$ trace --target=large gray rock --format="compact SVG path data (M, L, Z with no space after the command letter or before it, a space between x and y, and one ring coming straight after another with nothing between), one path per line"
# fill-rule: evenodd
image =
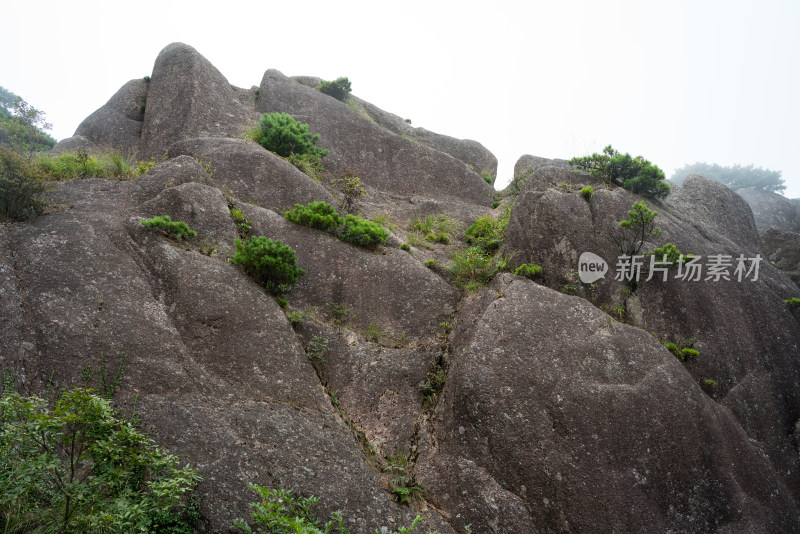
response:
M240 199L279 211L293 207L297 203L304 204L319 200L333 202L330 193L292 165L256 144L240 139L212 138L199 138L179 142L171 146L169 150L170 156L187 155L200 159L204 165L209 165L215 182Z
M596 184L597 180L590 177L585 173L575 175L565 159L550 159L526 154L520 157L515 164L513 178L507 187L497 194L498 198L514 197L520 193L528 182L538 182L537 188L545 189L549 186L555 186L559 183L588 185L586 183Z
M664 233L647 241L645 251L670 242L683 252L698 255L705 266L712 255L730 255L729 280L708 279L708 267L704 267L701 282L676 281L674 269L665 283L657 277L645 283L646 272L632 297L628 295L625 282L614 280L619 253L609 235L619 231L618 222L626 217L631 205L642 198L621 189L599 190L588 203L575 192L569 193L557 189L537 190L533 183L519 196L512 212L505 246L508 253L515 251L514 263L534 263L542 265L547 286L560 290L572 283L567 276L578 269L578 259L582 252L595 252L609 263L609 273L592 288L587 285L578 293L615 314L619 306L627 306L627 319L658 335L665 342L696 337L701 356L685 365L699 385L712 378L716 383L709 393L732 410L746 432L764 448L785 483L796 495L799 491L796 422L800 407L800 379L798 367L800 328L783 301L798 294L797 287L766 260L748 210L735 193L713 181L692 176L665 204L651 206L659 212L656 222ZM752 272L740 282L734 272L739 255L743 256L747 268L758 254L762 255L757 282Z
M716 404L699 388L678 361L648 332L618 323L582 299L567 296L525 280L503 274L482 294L466 300L455 329L454 355L442 397L422 443L417 469L433 500L458 529L470 523L475 532L788 532L800 530L798 508L769 458L746 435L728 409Z
M776 193L755 189L739 189L737 193L746 200L752 210L759 233L763 234L771 227L800 234L800 205Z
M64 139L56 143L52 149L47 153L51 155L57 155L65 153L72 153L76 152L80 149L86 150L89 154L97 151L95 145L87 138L81 135L74 135L74 136Z
M141 148L142 125L144 120L149 84L142 79L136 79L128 82L119 89L106 104L87 117L76 129L74 136L80 136L87 139L96 146L109 148L131 154L138 153Z
M419 195L451 198L482 205L491 204L491 188L477 172L453 157L392 133L359 115L346 104L293 80L274 70L267 70L262 79L257 107L259 113L284 112L309 125L312 132L321 136L318 145L331 151L323 160L326 168L334 177L346 168L359 171L363 182L377 189L408 196Z
M194 137L239 137L253 117L253 109L240 101L238 92L217 69L193 48L181 43L172 43L162 50L156 60L148 90L142 133L141 154L146 158L160 156L175 142Z
M353 312L352 325L363 330L372 325L408 335L409 339L422 339L434 336L439 332L441 322L449 320L459 300L460 293L406 252L394 248L372 251L342 241L325 232L290 223L272 211L245 204L239 206L252 222L252 235L260 235L279 240L296 250L297 264L308 272L294 286L289 296L290 303L307 308L314 306L324 311L332 303L349 307Z

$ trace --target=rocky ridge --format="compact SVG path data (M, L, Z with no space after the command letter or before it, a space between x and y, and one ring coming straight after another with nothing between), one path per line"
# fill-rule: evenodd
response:
M511 213L503 250L513 264L536 263L545 268L541 284L505 272L473 295L457 290L443 269L428 269L421 259L446 263L451 252L466 247L460 233L448 244L416 244L408 253L398 246L410 238L412 217L445 214L463 228L491 210L492 190L479 173L496 173L496 158L479 144L426 133L358 98L354 107L317 92L315 78L293 79L268 69L257 91L235 88L194 48L175 42L159 54L150 81L132 80L55 149L112 147L147 158L168 158L136 181L89 179L56 184L51 196L59 209L33 220L0 228L0 366L17 370L27 392L42 392L50 376L60 384L79 384L82 369L104 353L116 364L122 351L128 357L117 403L136 407L153 438L200 469L206 532L227 532L233 518L247 515L247 481L319 496L321 514L342 508L354 534L408 525L418 512L426 521L414 531L471 532L800 532L798 444L800 437L800 325L783 300L800 294L796 284L765 260L756 280L646 281L631 289L612 277L617 251L608 237L638 197L575 172L562 161L524 156L516 166L514 187L504 191ZM336 193L240 135L262 112L289 112L319 134L328 173L358 169L368 190L360 211L389 220L393 230L387 245L374 252L341 242L330 234L288 223L280 213L295 203L336 199ZM669 242L694 255L766 256L749 206L726 188L701 177L691 177L664 202L653 204L663 234L649 246ZM227 260L240 229L230 216L231 206L245 213L253 234L281 239L297 251L298 264L308 271L289 294L290 310L306 312L305 321L293 325L276 300ZM395 502L383 464L398 454L406 454L424 496L409 507ZM198 231L197 239L184 246L140 226L140 220L165 213ZM572 274L583 251L592 251L609 261L612 271L594 287L574 285ZM701 356L682 363L662 343L691 337ZM425 388L434 373L443 379L441 392L426 399ZM577 193L586 184L597 190L588 202ZM310 357L325 340L322 359Z

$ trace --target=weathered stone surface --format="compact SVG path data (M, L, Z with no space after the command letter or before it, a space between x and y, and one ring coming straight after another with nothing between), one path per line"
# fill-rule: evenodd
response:
M291 223L272 211L244 204L239 206L252 222L252 235L261 235L281 241L296 250L297 264L308 272L294 286L289 296L290 302L301 307L315 306L324 311L330 303L347 306L353 310L352 325L365 330L370 324L398 332L404 332L412 339L437 335L441 321L448 321L460 297L457 291L404 251L387 248L375 252L340 241L328 233Z
M760 262L758 282L744 272L740 283L735 271L740 254L746 268L752 267L749 260L762 253L754 225L732 191L711 181L694 176L663 206L653 206L659 213L656 222L664 234L648 240L645 251L669 242L683 252L700 256L704 266L714 254L730 256L729 280L708 278L707 266L698 282L675 280L675 270L664 283L657 277L646 283L646 271L633 298L626 297L625 284L614 279L619 252L607 236L618 229L616 221L622 220L637 197L621 189L598 190L589 204L576 193L566 193L553 189L542 191L526 188L515 203L506 241L506 252L515 251L514 263L537 263L543 266L546 285L560 290L568 283L567 272L577 270L581 252L595 252L609 263L609 272L593 291L586 285L580 294L615 313L618 304L628 306L629 318L669 342L696 336L701 356L685 365L698 383L711 378L718 383L709 393L731 409L747 433L766 450L788 488L798 493L797 438L794 433L800 399L800 378L797 371L799 325L782 301L797 294L797 288L765 259Z
M497 194L497 198L512 197L518 195L529 182L536 185L529 186L542 190L560 183L572 186L598 185L599 181L584 173L576 174L566 160L539 157L526 154L520 157L515 165L513 178L507 187Z
M767 256L776 268L782 271L797 284L800 285L800 234L770 227L763 234L762 239L762 243Z
M566 296L526 280L503 275L482 295L471 297L462 309L456 327L454 356L427 443L423 448L416 468L435 503L457 529L470 522L476 532L710 532L794 531L800 527L797 506L770 461L741 429L731 413L708 398L674 357L647 332L617 323L582 299Z
M140 142L145 111L149 84L142 79L136 79L128 82L103 106L87 117L76 129L74 136L81 136L87 139L96 146L111 148L126 153L138 153L141 147Z
M399 136L362 117L346 104L293 80L274 70L267 70L262 80L257 106L258 113L284 112L309 125L312 132L321 136L317 145L330 150L324 161L327 170L334 176L347 168L360 171L362 182L379 190L408 195L422 195L457 199L483 205L491 204L490 186L473 170L460 161L443 153Z
M241 103L237 91L217 69L193 48L181 43L173 43L163 49L156 60L148 90L146 108L142 130L142 141L141 152L145 158L160 156L174 143L188 138L199 137L238 137L253 118L253 109Z
M316 366L323 382L338 400L338 409L360 429L364 432L366 438L375 448L375 452L385 456L415 452L418 426L423 410L422 383L443 349L435 345L410 346L400 333L378 328L373 331L374 337L368 342L351 330L315 323L309 320L298 326L298 333L303 337L306 346L315 339L326 339L326 348Z
M241 139L209 138L200 138L183 141L172 145L169 150L170 156L187 155L200 159L211 168L214 182L225 188L240 199L279 211L293 207L295 203L305 204L319 200L333 202L327 190L286 161L255 144Z
M47 153L50 155L56 155L64 153L73 153L80 149L84 149L89 153L94 153L96 149L93 143L85 137L79 135L75 135L60 141Z
M763 234L771 227L800 234L800 205L778 194L761 190L748 188L738 190L737 194L746 200L752 210L759 233Z
M472 140L459 139L436 133L420 127L414 127L404 119L392 113L385 111L370 103L355 96L351 96L356 105L361 107L376 123L394 133L416 141L439 151L450 155L468 165L472 165L473 170L479 173L487 173L492 179L496 178L497 168L497 158L479 142Z
M187 183L211 184L211 178L204 168L193 157L182 155L161 163L152 168L148 172L131 182L133 204L138 204L152 199L165 189Z

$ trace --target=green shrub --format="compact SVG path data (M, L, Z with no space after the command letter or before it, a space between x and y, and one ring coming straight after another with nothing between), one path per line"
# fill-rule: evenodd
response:
M491 208L493 209L497 208L500 204L500 202L498 201L494 201L493 203L492 201Z
M415 217L411 222L411 229L419 232L425 235L433 234L434 236L443 235L447 236L449 239L453 238L458 226L458 223L445 214L439 214L437 215L428 215L424 217Z
M315 146L320 136L311 133L307 124L296 121L291 115L284 113L266 113L261 116L258 127L252 134L252 139L268 150L282 157L287 158L293 154L302 155L309 155L320 158L324 157L329 151Z
M479 175L490 185L492 185L494 181L490 174L488 172L484 171Z
M245 241L236 238L235 244L236 252L230 263L239 265L249 274L261 282L269 292L276 294L288 292L299 277L306 274L306 271L297 267L295 251L287 245L283 245L280 240L275 240L262 236L257 236Z
M473 224L469 226L465 232L467 243L484 251L485 253L490 254L499 249L505 237L505 232L508 222L508 218L502 217L496 219L490 216L484 216L478 218Z
M471 292L479 289L494 278L497 273L507 267L507 258L492 256L480 247L473 246L459 252L453 252L451 256L453 262L448 269L456 286Z
M592 199L594 192L592 187L590 186L586 186L580 190L580 194L586 201L590 201Z
M252 228L252 221L247 218L244 212L234 207L230 207L229 209L231 217L237 227L238 232L241 238L244 239L248 237Z
M341 173L338 178L331 180L331 185L342 194L341 208L347 213L352 213L355 209L360 199L367 194L362 184L360 177L360 172L346 168Z
M404 243L400 245L400 249L407 252L411 252L411 247L406 243Z
M347 96L351 91L351 83L347 77L341 77L331 81L322 81L320 85L316 88L321 92L337 99L337 100L344 101Z
M197 236L196 232L190 229L188 225L182 221L171 221L171 218L167 215L156 216L151 219L143 220L141 221L141 225L149 228L153 228L161 230L168 235L179 240L186 238L192 238Z
M433 259L425 259L423 263L424 266L432 268L437 266L437 262Z
M681 353L678 347L675 343L669 342L664 345L670 352L677 356Z
M699 357L699 351L695 349L691 348L684 348L681 350L682 356L682 360L692 359L697 357L698 355Z
M794 308L800 307L800 298L795 297L784 301L791 309L796 309Z
M44 195L47 190L42 174L22 157L0 146L0 220L22 221L36 216L42 213L46 205Z
M287 159L287 161L316 182L322 185L324 177L324 169L319 155L315 154L291 154Z
M520 276L528 278L532 280L538 278L542 276L543 270L541 266L537 265L522 264L515 269L514 273L516 276Z
M703 380L703 385L709 388L715 388L718 386L718 382L716 380L709 378L707 378Z
M632 157L628 154L621 154L610 145L605 147L602 154L595 153L590 156L573 158L568 162L577 168L587 170L591 175L599 178L608 184L616 184L635 193L656 199L666 197L670 192L670 185L664 182L665 176L662 170L640 156Z
M654 219L659 213L649 209L645 202L640 200L634 203L628 213L628 218L619 222L619 232L615 234L610 234L609 237L617 246L622 255L635 256L640 254L646 240L651 237L655 237L661 234L661 229L655 226Z
M385 243L389 234L387 230L380 225L362 218L348 214L345 219L340 238L345 241L369 248L374 248Z
M666 261L667 264L674 265L692 260L695 257L691 254L682 254L676 246L670 243L668 243L663 246L655 248L651 251L645 253L645 257L654 256L656 262L662 262Z
M298 204L291 210L284 212L284 217L291 222L309 227L327 231L332 231L340 225L340 217L335 208L329 204L323 201L314 201L305 206Z
M402 504L410 504L412 500L422 499L423 492L423 488L415 482L413 472L413 465L410 455L403 453L399 453L386 459L386 465L383 470L388 472L391 477L390 488L396 499Z
M196 471L188 466L181 468L177 457L165 453L110 405L108 400L93 394L92 390L76 388L59 396L52 412L45 400L35 397L25 398L6 390L0 399L0 523L4 523L5 531L30 532L147 532L170 517L174 526L187 496L201 478ZM191 526L184 523L184 532L191 532Z

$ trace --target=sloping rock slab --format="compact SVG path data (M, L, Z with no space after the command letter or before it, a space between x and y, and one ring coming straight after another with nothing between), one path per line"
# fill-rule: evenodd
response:
M261 206L279 211L293 207L297 203L304 204L320 200L334 202L327 190L289 163L259 146L241 139L211 138L199 138L183 141L172 145L169 150L170 156L188 155L200 159L211 168L214 182L225 188L242 200L256 203Z
M762 239L764 250L773 264L796 283L800 286L800 234L771 227L763 234Z
M354 312L353 325L364 330L371 324L407 334L413 338L437 335L440 323L449 320L460 297L457 291L403 250L386 248L376 252L342 242L328 233L293 224L271 211L244 204L240 206L252 221L252 235L279 239L296 250L297 264L308 272L294 286L289 296L290 303L303 307L316 306L324 311L330 303L350 307Z
M800 234L800 205L779 194L756 189L747 188L736 191L749 205L753 213L759 233L763 234L771 227Z
M491 188L475 171L451 156L401 137L362 117L346 104L293 80L274 70L267 70L262 80L257 106L259 113L280 112L288 113L301 122L309 124L311 132L321 135L317 145L330 150L324 161L327 170L334 176L348 168L359 172L363 183L383 191L412 195L434 196L438 198L448 197L481 205L489 205L491 201Z
M470 298L461 310L456 330L454 356L428 444L423 448L416 467L423 484L456 528L472 522L474 531L526 533L535 532L792 532L800 528L800 514L790 494L762 451L750 441L729 411L710 400L671 354L649 333L614 321L581 298L566 296L526 280L503 275L482 295Z

